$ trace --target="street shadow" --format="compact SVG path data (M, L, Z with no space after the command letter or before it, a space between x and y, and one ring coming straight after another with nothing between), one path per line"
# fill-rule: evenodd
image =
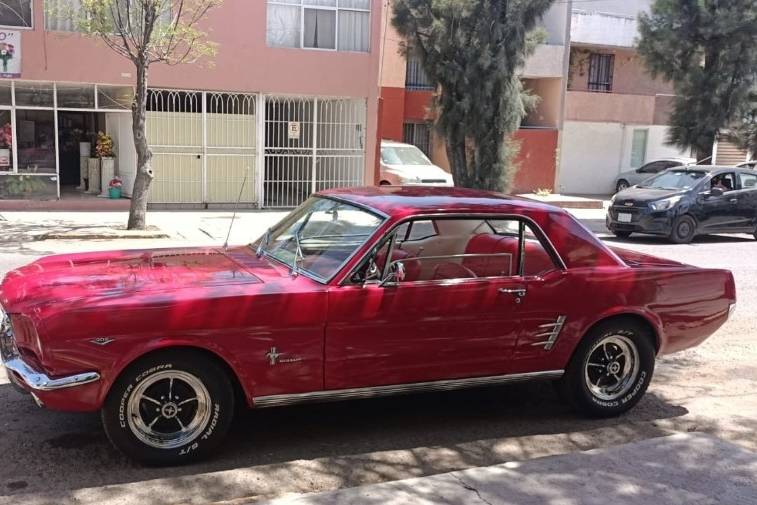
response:
M14 453L14 466L0 469L0 483L8 496L34 492L54 492L56 497L72 497L75 490L104 486L109 497L130 496L120 485L153 479L179 478L183 495L189 485L194 496L207 500L228 499L230 492L222 474L206 475L210 472L239 469L262 474L257 490L237 490L242 496L276 494L284 481L285 491L308 492L307 481L299 482L298 470L305 459L311 472L341 487L444 472L459 469L620 444L666 435L670 432L656 425L657 421L685 416L687 410L649 392L629 414L609 419L587 419L578 416L558 398L551 383L542 382L441 393L419 394L388 398L248 411L240 412L224 446L212 460L187 466L168 468L144 468L124 458L107 441L96 414L68 414L38 409L29 398L22 397L8 385L0 386L0 398L6 416L12 416L5 428L13 437L0 438L0 446L5 454ZM144 503L168 504L176 502L170 495L151 495ZM32 482L23 479L24 474L40 476ZM391 451L401 451L402 457L396 460ZM271 480L269 471L278 476ZM55 503L68 503L64 498Z
M43 228L38 223L0 220L0 254L9 254L39 256L55 254L55 251L38 248L32 249L28 247L29 244L44 241L47 235L64 233L84 229L91 229L93 226L62 220L46 220ZM124 223L110 223L104 222L97 225L103 227L118 226Z
M649 235L633 235L627 238L622 238L607 234L600 236L601 240L614 243L623 244L656 245L663 245L679 247L703 245L721 243L733 243L754 242L755 238L744 234L724 235L702 235L695 237L693 241L689 244L675 244L671 242L665 237Z

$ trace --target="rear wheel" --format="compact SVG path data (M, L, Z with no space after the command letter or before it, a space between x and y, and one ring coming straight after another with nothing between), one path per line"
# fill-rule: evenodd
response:
M690 215L683 215L678 217L674 220L669 238L673 242L679 244L686 244L692 241L696 232L696 222Z
M622 179L617 182L616 189L616 193L624 190L630 187L630 186L629 182L623 179Z
M172 465L188 463L208 455L221 443L231 425L234 409L234 397L232 385L225 371L216 362L196 353L184 351L167 351L145 357L127 368L115 382L101 411L101 417L106 433L113 444L127 456L142 463L152 465Z
M599 324L580 343L573 356L564 376L559 383L561 394L578 410L591 416L600 417L607 417L619 415L631 409L643 396L653 375L655 360L655 352L652 343L652 336L646 328L631 319L618 319Z

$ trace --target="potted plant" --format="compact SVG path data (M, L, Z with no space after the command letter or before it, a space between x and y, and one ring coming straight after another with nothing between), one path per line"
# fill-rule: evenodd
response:
M95 149L96 156L100 159L100 177L103 182L102 187L102 192L101 196L108 196L104 181L111 181L116 175L115 171L114 148L114 144L111 136L103 132L98 132Z
M10 169L11 163L12 133L12 128L11 123L6 123L0 130L0 170L6 170Z
M110 199L117 199L121 198L122 185L122 181L120 177L115 177L108 183L108 194Z

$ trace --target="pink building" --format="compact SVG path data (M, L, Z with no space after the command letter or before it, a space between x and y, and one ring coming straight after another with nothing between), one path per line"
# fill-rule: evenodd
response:
M373 183L376 151L381 0L228 0L209 14L203 24L211 40L219 45L213 65L153 66L149 76L148 137L153 148L155 175L150 197L154 204L209 205L235 202L244 180L243 202L249 206L280 207L296 205L312 191L329 187ZM78 0L12 0L0 3L0 34L16 39L11 68L0 75L0 123L11 135L0 135L0 198L55 198L74 192L88 173L85 141L93 142L93 133L103 130L113 136L116 146L116 170L123 178L127 196L135 174L135 156L131 136L130 106L135 72L130 62L117 56L98 41L81 36L71 21L54 13L62 6L76 7ZM101 181L91 181L93 192Z

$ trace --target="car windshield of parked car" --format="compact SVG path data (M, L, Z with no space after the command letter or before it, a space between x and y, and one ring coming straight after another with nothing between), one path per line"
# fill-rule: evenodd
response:
M675 190L680 189L690 189L700 181L707 173L703 171L683 170L669 170L644 182L638 186L642 188L663 189Z
M299 272L303 272L322 281L328 281L337 273L345 261L361 246L367 241L383 221L381 217L353 205L321 197L313 197L308 200L263 237L257 244L260 253L271 257L291 267Z
M421 150L413 146L383 146L381 149L381 157L384 164L393 165L432 165L431 161L425 156Z

